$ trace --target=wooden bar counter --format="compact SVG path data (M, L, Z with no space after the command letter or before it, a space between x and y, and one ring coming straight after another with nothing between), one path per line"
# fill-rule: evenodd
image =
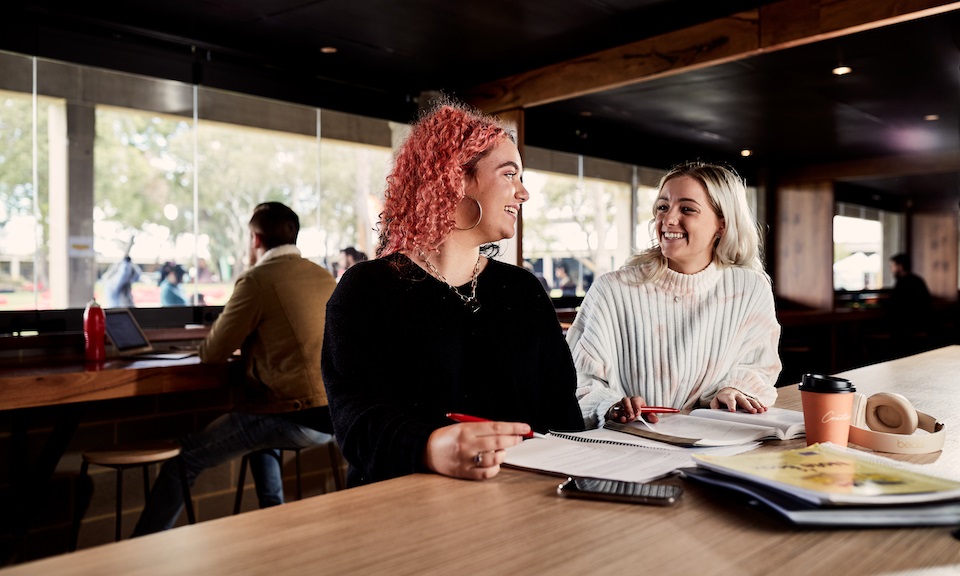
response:
M241 370L240 363L202 364L196 355L181 359L171 360L113 357L100 364L87 364L82 359L82 334L66 334L46 337L1 339L0 351L7 351L32 348L32 353L0 358L0 410L5 410L123 398L147 395L210 389L226 386L231 376L237 375L237 370ZM198 345L207 332L206 328L196 329L151 329L145 331L153 343L187 342Z
M0 410L5 410L157 394L208 389L226 386L231 364L203 364L195 356L178 360L137 360L121 359L109 360L99 365L88 365L80 361L52 362L43 365L36 363L0 368Z
M685 482L686 493L675 507L653 507L557 498L555 491L560 478L506 469L492 481L473 482L420 474L339 492L17 566L0 571L0 576L51 574L62 576L86 574L172 574L300 576L304 574L603 574L790 575L960 574L960 542L951 535L953 528L869 529L806 529L794 527L775 516L695 484ZM948 426L947 446L939 454L898 458L927 464L930 470L956 478L960 475L960 397L956 375L960 373L960 347L955 346L844 373L862 392L897 391L911 399L919 410L939 416ZM799 408L796 385L781 389L780 407ZM762 451L802 445L802 440L764 445Z

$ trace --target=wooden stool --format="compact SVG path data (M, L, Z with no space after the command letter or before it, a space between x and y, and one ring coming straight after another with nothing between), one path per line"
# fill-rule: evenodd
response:
M144 499L148 498L150 493L149 476L149 465L162 462L177 457L180 453L180 446L174 442L161 442L130 448L119 447L111 450L87 451L82 453L83 462L77 484L71 551L76 550L79 534L79 530L86 499L81 497L81 491L88 474L90 464L116 469L116 507L115 540L121 540L122 516L123 473L128 468L141 467L143 471ZM182 462L178 461L185 506L189 523L194 524L195 518L185 469Z
M332 440L327 443L329 454L330 465L334 478L336 490L342 489L343 483L339 469L340 455L335 441ZM234 514L238 514L241 508L246 475L250 454L243 455L240 468L235 499ZM295 455L296 483L296 500L302 499L302 486L300 453L302 449L298 447L275 448L280 451L279 458L282 465L283 451L293 451Z

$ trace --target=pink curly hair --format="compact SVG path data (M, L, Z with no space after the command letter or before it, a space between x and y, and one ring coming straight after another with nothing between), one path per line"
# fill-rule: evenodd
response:
M512 138L497 118L485 115L462 104L443 99L434 108L413 125L410 135L397 151L393 171L388 175L383 211L380 216L380 240L376 256L381 257L400 251L435 251L453 228L455 209L464 196L463 176L474 174L477 163L505 138Z

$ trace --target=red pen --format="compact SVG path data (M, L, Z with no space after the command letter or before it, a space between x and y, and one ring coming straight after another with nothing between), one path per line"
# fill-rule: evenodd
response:
M488 422L491 420L459 413L447 413L446 417L459 423L470 422ZM543 434L532 431L526 434L520 436L524 438L547 438Z
M643 406L640 410L641 413L679 413L681 409L669 407L653 406Z

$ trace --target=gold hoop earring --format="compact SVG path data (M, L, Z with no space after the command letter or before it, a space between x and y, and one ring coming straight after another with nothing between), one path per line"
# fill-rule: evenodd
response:
M467 196L465 196L457 206L454 222L454 228L461 231L466 231L477 227L482 219L482 208L479 202L474 198ZM471 213L472 214L465 219L468 221L473 221L472 215L473 209L472 207L463 208L465 205L464 200L472 200L476 207L476 215L474 223L468 227L461 227L457 224L457 220L456 216L460 215L462 210L466 210L467 213Z

